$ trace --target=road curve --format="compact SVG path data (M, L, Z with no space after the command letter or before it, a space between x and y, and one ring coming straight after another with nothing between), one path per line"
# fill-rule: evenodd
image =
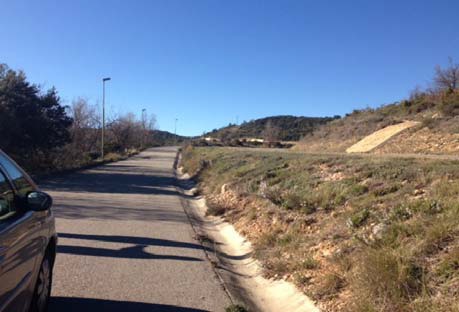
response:
M181 206L180 195L176 190L173 165L177 149L173 148L155 148L130 159L62 176L47 179L41 186L52 195L55 201L54 209L59 237L59 244L54 276L54 283L50 311L83 311L87 312L104 311L181 311L185 312L210 311L223 311L230 302L205 255L201 245L194 238L194 232Z

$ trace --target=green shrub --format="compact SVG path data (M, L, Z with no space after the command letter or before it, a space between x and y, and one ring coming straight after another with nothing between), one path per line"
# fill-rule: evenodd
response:
M225 312L248 312L248 310L244 307L240 305L236 304L233 304L225 308Z
M391 212L391 219L401 221L407 220L412 217L412 212L410 208L406 205L405 204L401 204L393 209Z
M349 195L354 196L359 196L364 194L368 192L368 186L360 184L353 184L350 188L348 192L349 192Z
M385 195L397 192L401 187L400 185L396 183L392 183L388 185L384 183L377 185L372 188L371 193L376 196L385 196Z
M287 209L300 209L302 206L303 200L301 196L297 193L292 191L288 191L290 192L286 192L283 196L283 199L282 206Z
M422 200L417 200L409 204L409 209L414 213L420 213L429 215L433 215L438 213L442 211L442 205L436 200L429 199L431 200L420 199Z
M365 209L359 211L353 214L348 220L348 225L355 228L359 227L367 220L370 215L369 210L365 208Z

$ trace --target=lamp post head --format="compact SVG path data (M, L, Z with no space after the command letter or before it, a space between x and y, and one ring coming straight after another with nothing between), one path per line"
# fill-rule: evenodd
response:
M103 82L111 80L111 78L109 77L105 78L103 78Z

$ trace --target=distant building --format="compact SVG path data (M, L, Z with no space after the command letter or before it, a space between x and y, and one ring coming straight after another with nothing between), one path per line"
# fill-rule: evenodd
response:
M241 141L243 141L251 143L264 143L264 139L256 138L242 138Z
M204 141L209 142L220 142L220 139L211 137L206 137L205 136Z

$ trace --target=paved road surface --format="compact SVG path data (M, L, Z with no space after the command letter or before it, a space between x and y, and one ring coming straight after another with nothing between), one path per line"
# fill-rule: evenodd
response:
M194 234L180 203L180 196L174 187L173 165L176 148L160 148L149 150L131 159L47 180L41 186L55 198L54 212L57 218L57 228L60 238L54 278L54 286L50 311L83 311L87 312L104 311L223 311L229 300L215 275L199 243L193 238Z

